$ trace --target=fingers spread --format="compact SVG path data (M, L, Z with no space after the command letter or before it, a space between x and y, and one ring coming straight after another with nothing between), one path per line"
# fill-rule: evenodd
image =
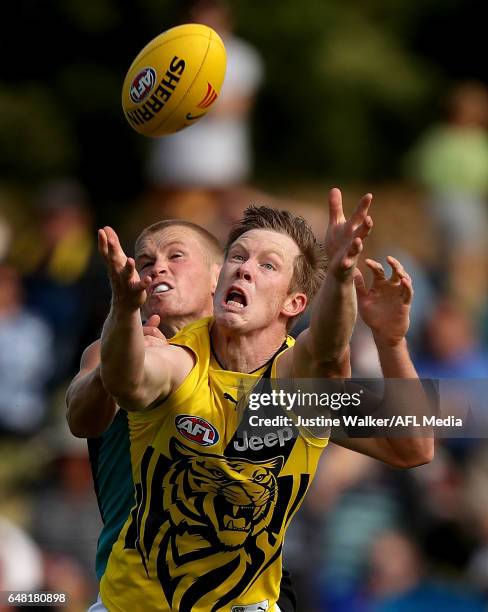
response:
M374 281L381 281L386 279L386 276L382 264L372 259L366 259L365 263L370 269L373 273Z
M98 249L103 258L106 259L108 258L108 242L105 230L103 229L99 229L98 232Z
M356 229L353 235L359 237L362 239L366 238L370 233L373 226L373 222L372 218L368 215L363 221Z
M98 232L99 240L99 250L109 266L117 273L121 272L126 264L126 256L121 246L116 232L110 226L106 226Z
M395 258L391 256L387 256L387 260L392 270L392 274L390 280L394 284L399 284L402 278L406 277L407 275L401 263Z
M371 193L366 193L361 199L355 211L351 217L351 222L354 227L362 223L368 215L368 211L372 201L373 197Z
M414 293L412 282L410 277L403 277L400 282L401 282L402 295L403 303L408 306L412 301Z
M361 238L357 237L352 240L346 253L343 257L341 264L341 268L344 270L349 270L357 263L357 259L358 255L362 252L363 248L363 244Z
M368 293L365 283L364 278L361 272L358 268L355 268L354 273L353 279L354 281L357 294L361 297L366 296Z
M339 222L344 219L343 209L342 204L342 196L341 191L337 188L332 188L329 192L328 200L329 206L329 224L335 224Z

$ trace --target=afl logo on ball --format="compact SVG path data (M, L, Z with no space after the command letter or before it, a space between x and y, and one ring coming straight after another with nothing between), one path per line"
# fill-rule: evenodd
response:
M148 67L139 72L133 80L130 89L130 97L134 103L141 103L149 96L156 82L156 71L152 68Z
M211 446L217 443L219 439L219 435L217 429L207 421L200 417L189 415L180 415L175 418L175 425L181 435L187 439L202 446Z

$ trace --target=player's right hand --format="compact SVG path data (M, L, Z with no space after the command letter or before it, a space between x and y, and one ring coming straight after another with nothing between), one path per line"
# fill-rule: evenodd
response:
M151 282L151 276L146 276L141 279L135 267L135 260L127 257L124 252L121 246L116 232L110 226L106 226L98 231L98 247L107 267L112 290L112 307L125 310L132 311L138 310L145 303L147 296L146 290L149 286Z
M363 241L369 234L373 225L372 217L368 214L372 199L372 193L365 194L361 199L356 209L349 219L346 219L343 211L341 190L334 188L329 191L329 223L325 238L325 248L329 263L328 272L340 278L352 278L359 256L363 248Z

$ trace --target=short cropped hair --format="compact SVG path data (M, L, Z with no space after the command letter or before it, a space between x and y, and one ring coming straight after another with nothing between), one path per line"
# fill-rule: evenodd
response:
M209 264L213 264L222 265L223 261L223 250L219 242L215 236L197 224L188 221L177 219L170 219L161 221L155 223L142 230L135 242L135 253L137 254L143 240L173 226L184 227L192 230L196 233L208 259Z
M226 256L230 247L240 236L249 231L256 229L271 230L289 236L298 246L300 253L295 260L293 275L290 286L290 291L299 291L305 293L309 303L313 300L325 277L327 266L327 259L323 245L316 239L309 224L301 217L284 210L278 210L264 206L250 206L245 211L243 217L232 230L229 235L225 250Z

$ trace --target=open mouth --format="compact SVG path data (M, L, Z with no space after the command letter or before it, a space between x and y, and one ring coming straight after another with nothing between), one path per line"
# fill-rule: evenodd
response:
M244 506L231 504L225 498L218 496L216 505L218 506L221 513L219 521L221 529L232 531L241 531L246 532L251 530L253 524L257 521L259 516L262 512L261 506L249 505Z
M162 282L155 285L151 288L151 295L166 293L172 289L172 287L167 283L166 282Z
M235 287L231 287L224 301L226 305L231 306L238 308L245 308L247 305L247 299L245 295L239 288Z

